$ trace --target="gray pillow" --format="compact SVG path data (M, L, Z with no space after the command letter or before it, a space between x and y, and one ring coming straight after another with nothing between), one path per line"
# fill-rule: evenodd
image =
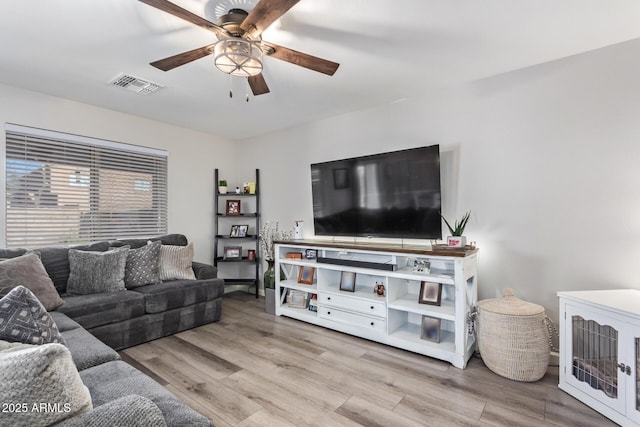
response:
M55 343L66 344L55 323L44 307L32 292L23 286L18 286L12 290L0 300L0 340L38 345L49 343Z
M160 278L162 281L173 280L196 280L192 265L194 253L193 241L186 246L162 245L160 251Z
M126 262L125 275L124 279L126 288L130 289L149 284L155 284L160 283L159 266L159 258L162 245L160 241L156 241L145 246L135 249L129 250Z
M69 249L69 255L70 273L67 285L67 293L71 295L83 295L95 293L104 293L125 290L124 277L127 257L129 250L128 246L105 252L94 252Z
M40 301L47 311L53 310L62 305L64 301L60 297L40 258L39 252L27 252L26 254L0 262L0 295L5 295L12 289L18 286L23 286L31 290Z

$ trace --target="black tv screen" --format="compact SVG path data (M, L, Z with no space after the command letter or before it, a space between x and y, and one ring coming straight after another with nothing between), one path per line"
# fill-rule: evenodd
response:
M358 236L396 238L442 239L440 212L441 204L439 145L429 146L327 162L311 164L313 210L315 234L325 236Z

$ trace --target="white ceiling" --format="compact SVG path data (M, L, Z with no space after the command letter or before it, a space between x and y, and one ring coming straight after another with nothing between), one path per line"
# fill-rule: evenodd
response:
M25 0L0 2L0 83L11 85L182 126L233 139L246 138L326 117L420 95L435 87L459 84L618 43L640 37L640 1L632 0L302 0L262 35L266 40L342 64L332 78L273 58L265 58L264 75L272 93L244 100L244 92L250 92L244 79L231 78L214 68L210 56L163 73L148 63L214 42L212 33L135 0ZM164 88L146 97L106 84L122 72L161 84ZM177 5L215 22L214 9L220 3L251 7L257 0L174 0ZM232 83L235 97L227 96Z

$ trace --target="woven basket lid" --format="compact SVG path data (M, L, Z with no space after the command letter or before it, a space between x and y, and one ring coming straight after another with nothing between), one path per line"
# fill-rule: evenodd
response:
M478 306L482 309L491 312L499 314L518 316L527 316L538 315L544 313L544 309L542 306L524 301L514 296L513 289L508 288L503 291L503 295L501 298L479 301Z

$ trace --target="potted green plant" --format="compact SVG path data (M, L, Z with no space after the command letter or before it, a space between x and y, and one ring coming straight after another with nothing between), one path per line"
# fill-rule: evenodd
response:
M447 237L447 246L452 247L462 247L466 246L466 238L463 234L466 226L470 218L470 211L465 213L460 220L456 220L453 227L450 224L442 215L442 218L450 231L451 235Z
M219 185L218 189L220 194L226 194L227 192L227 181L225 180L219 180Z

